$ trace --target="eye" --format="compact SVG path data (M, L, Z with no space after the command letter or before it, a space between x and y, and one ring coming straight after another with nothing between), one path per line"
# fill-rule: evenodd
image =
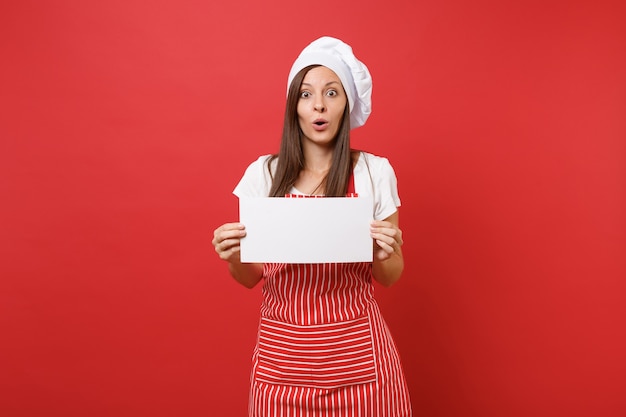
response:
M335 90L328 90L326 94L327 94L327 96L333 97L338 95L338 92Z
M300 98L307 98L311 96L311 93L308 91L302 91L300 94Z

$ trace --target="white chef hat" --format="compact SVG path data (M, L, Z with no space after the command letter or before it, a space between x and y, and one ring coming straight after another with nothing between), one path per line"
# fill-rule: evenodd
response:
M350 113L350 125L351 129L364 125L371 112L372 78L366 66L355 57L350 46L338 39L325 36L314 41L304 48L292 66L288 77L287 90L296 74L304 68L310 65L322 65L334 71L341 81L348 98Z

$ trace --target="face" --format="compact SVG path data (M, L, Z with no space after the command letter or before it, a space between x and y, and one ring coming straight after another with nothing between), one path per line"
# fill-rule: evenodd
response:
M305 76L301 86L297 109L299 124L305 139L318 145L325 146L331 144L335 138L339 129L347 102L347 98L339 78L333 71L323 66L312 68Z

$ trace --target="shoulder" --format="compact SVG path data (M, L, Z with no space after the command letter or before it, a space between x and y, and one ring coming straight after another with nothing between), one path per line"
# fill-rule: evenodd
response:
M386 157L380 156L367 152L361 152L357 164L354 171L355 177L355 185L357 193L364 195L371 195L374 199L374 218L378 220L384 219L396 212L401 203L398 193L397 179L393 167Z
M272 157L271 153L266 155L262 155L257 158L257 159L250 163L247 169L249 170L252 169L266 169L269 161Z
M387 175L391 174L395 175L393 168L388 158L370 153L369 152L361 151L357 164L361 164L365 165L368 170L372 173L383 175Z
M368 152L364 151L360 151L360 159L364 159L367 163L377 165L383 165L390 164L390 163L387 157L382 156L378 155Z
M264 197L268 195L272 180L273 173L275 169L275 163L272 163L271 171L268 167L269 162L273 155L262 155L248 165L240 181L233 191L238 197L246 196L253 197Z
M277 158L273 158L273 155L269 154L260 156L255 160L249 164L245 171L244 176L259 176L263 178L273 176L276 166ZM271 163L271 168L268 168L270 163Z

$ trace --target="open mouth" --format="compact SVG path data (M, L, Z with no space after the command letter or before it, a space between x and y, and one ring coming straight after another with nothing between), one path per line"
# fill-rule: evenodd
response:
M328 124L327 120L319 119L313 122L313 128L317 131L323 131L327 128Z

